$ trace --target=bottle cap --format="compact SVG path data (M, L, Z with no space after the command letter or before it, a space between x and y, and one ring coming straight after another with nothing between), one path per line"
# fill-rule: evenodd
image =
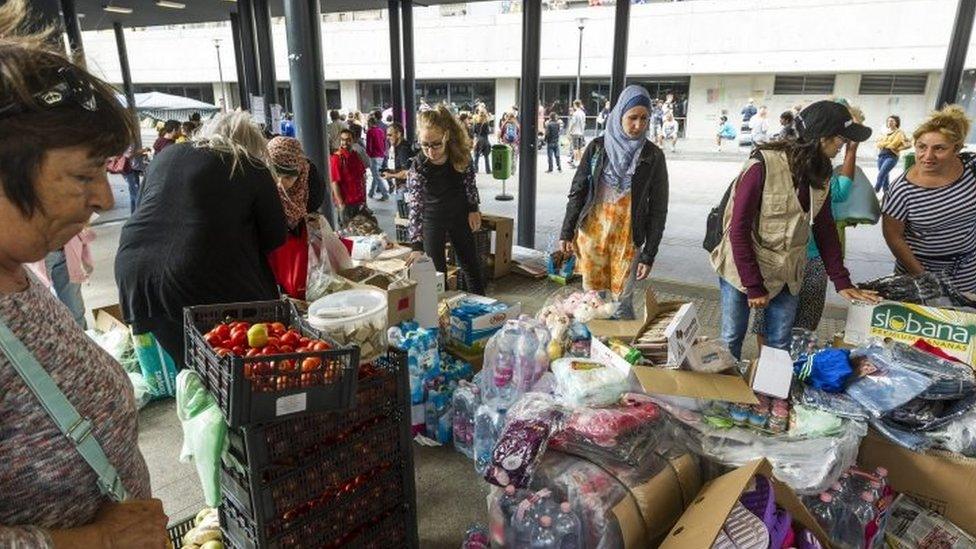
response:
M831 503L833 498L832 495L826 492L824 492L819 495L820 502L821 501L825 503Z
M542 516L540 519L540 523L543 527L548 528L552 525L552 521L551 517L547 516Z
M861 499L866 502L871 503L873 503L875 498L873 494L867 491L866 491L861 494Z
M561 504L560 508L563 513L570 513L572 508L570 502L566 501Z

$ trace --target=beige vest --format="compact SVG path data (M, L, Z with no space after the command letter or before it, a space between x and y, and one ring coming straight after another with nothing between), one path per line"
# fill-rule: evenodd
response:
M764 187L759 214L752 232L752 243L764 282L771 298L775 296L787 285L794 296L798 294L807 258L807 247L811 221L825 204L828 194L828 188L820 189L810 188L811 207L809 213L804 212L798 199L788 161L784 151L761 151L765 167ZM721 242L711 253L710 259L713 267L720 276L745 294L746 290L742 284L734 260L729 235L729 230L737 186L743 174L760 160L749 158L735 183L723 217L724 234Z

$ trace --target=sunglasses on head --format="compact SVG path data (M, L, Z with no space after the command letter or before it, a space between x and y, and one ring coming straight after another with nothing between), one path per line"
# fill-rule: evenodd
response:
M36 93L32 96L36 103L35 105L27 105L20 103L13 103L0 107L0 117L22 114L33 110L38 106L43 109L50 109L60 107L73 102L87 111L94 112L98 110L93 88L91 84L82 80L72 67L65 66L58 69L56 75L57 82L41 92Z

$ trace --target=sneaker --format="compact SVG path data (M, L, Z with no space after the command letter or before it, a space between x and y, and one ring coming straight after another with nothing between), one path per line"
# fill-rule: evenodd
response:
M544 172L546 173L552 173L553 170L551 169L549 169Z
M378 198L378 201L387 201L389 197L387 196L380 196L382 197Z

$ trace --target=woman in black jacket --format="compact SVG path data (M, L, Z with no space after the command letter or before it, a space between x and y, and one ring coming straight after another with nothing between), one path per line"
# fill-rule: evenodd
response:
M124 320L132 325L134 333L152 333L178 365L183 359L183 307L196 305L278 299L279 291L266 255L284 242L288 228L276 184L268 165L267 142L247 113L229 113L210 120L191 142L169 146L149 166L139 207L123 227L115 263L115 272Z
M583 155L572 184L560 237L560 248L567 253L576 252L584 286L587 290L609 290L622 302L620 317L633 317L632 296L635 282L647 278L655 259L665 226L668 197L668 177L663 151L646 138L651 102L649 94L643 87L631 85L624 90L607 119L606 133L590 142Z
M472 129L473 138L475 142L473 151L474 155L473 162L475 171L477 173L479 157L483 154L486 173L492 173L490 162L490 158L491 146L489 141L489 137L492 132L492 121L490 116L484 107L479 106L478 112L474 115Z

